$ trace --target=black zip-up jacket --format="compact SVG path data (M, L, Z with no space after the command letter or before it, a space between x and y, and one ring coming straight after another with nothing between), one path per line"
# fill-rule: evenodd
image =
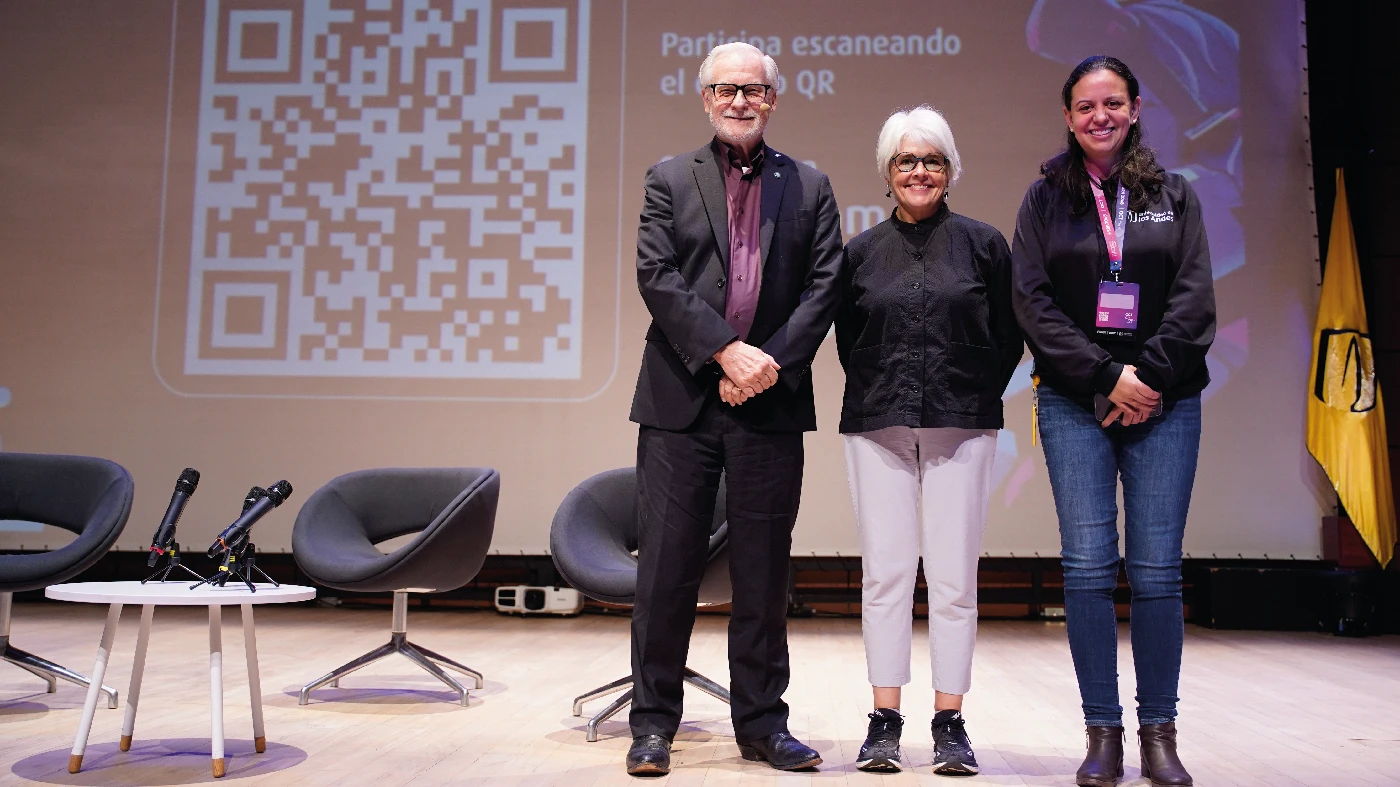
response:
M1167 172L1160 194L1141 211L1128 212L1121 281L1139 283L1138 326L1131 340L1099 338L1095 326L1099 283L1111 277L1107 249L1093 204L1085 214L1073 217L1070 195L1041 179L1030 186L1019 209L1013 243L1015 313L1033 354L1041 382L1089 407L1093 393L1110 394L1125 364L1135 364L1140 381L1170 400L1201 392L1210 382L1205 357L1215 335L1215 300L1209 251L1198 198L1183 176ZM1109 180L1103 188L1111 212L1116 201L1117 181Z
M950 211L945 202L934 216L914 225L892 217L850 240L843 272L843 301L836 320L837 353L847 375L839 431L855 433L890 427L1000 429L1003 425L1001 397L1021 357L1023 344L1011 304L1011 257L1005 238L994 228Z

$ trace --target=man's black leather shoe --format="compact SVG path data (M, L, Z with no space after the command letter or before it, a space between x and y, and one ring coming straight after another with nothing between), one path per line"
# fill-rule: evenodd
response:
M670 753L671 741L659 735L643 735L635 737L626 759L627 772L631 775L666 775L670 769Z
M778 732L761 739L739 744L740 754L747 761L766 761L774 768L780 770L796 770L815 767L822 762L820 755L814 750L799 741L787 732Z

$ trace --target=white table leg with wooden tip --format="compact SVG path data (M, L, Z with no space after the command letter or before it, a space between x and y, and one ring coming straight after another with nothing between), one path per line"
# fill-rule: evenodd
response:
M154 605L147 604L142 606L142 612L136 649L128 691L119 747L121 751L130 751L134 730L134 726L151 631Z
M69 773L78 773L81 769L84 754L99 696L102 691L102 685L119 621L122 603L111 603L104 628L101 641L91 677L80 723L75 739L68 767Z
M241 604L246 658L247 664L255 750L258 754L266 751L266 741L264 728L260 681L253 608L252 604Z
M223 722L222 649L221 614L222 607L218 605L209 605L209 636L210 656L209 665L211 712L211 752L213 776L217 778L225 775L226 769Z

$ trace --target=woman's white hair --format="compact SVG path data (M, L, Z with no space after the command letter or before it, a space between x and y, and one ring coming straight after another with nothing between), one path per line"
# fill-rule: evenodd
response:
M962 170L952 131L942 114L928 105L922 105L913 109L896 111L885 122L877 140L877 170L888 185L891 181L891 161L905 142L921 142L933 147L947 159L946 171L949 187L960 177Z
M778 84L779 72L775 61L756 47L746 42L736 41L715 46L703 60L699 70L699 79L702 87L711 83L713 66L715 60L719 55L743 53L759 55L763 59L765 79L767 83L776 89Z

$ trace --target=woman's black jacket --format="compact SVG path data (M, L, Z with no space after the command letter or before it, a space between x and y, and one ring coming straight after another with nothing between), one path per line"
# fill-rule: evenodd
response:
M843 269L843 300L835 325L838 355L847 375L840 424L841 433L867 432L891 426L996 429L1003 427L1002 395L1022 355L1023 342L1011 304L1011 255L1004 237L994 228L950 211L945 202L935 215L914 225L892 217L850 240Z

